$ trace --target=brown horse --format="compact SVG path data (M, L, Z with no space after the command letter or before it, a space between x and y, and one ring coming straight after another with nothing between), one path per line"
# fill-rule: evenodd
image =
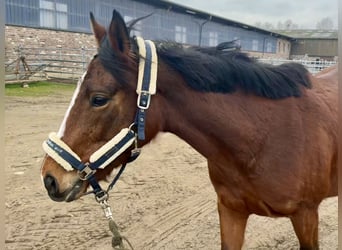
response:
M247 218L252 214L274 217L285 216L290 218L300 243L300 249L318 249L318 206L324 198L337 195L337 101L337 74L322 74L316 77L310 75L304 67L298 64L286 64L274 66L259 63L241 52L214 48L185 47L171 42L155 42L158 60L156 94L151 97L149 109L144 109L145 137L136 139L137 146L141 147L149 142L160 132L166 131L176 134L207 158L210 178L217 194L222 249L242 249ZM98 53L89 64L87 71L80 81L59 132L58 136L79 158L79 162L90 162L91 155L114 137L124 128L128 128L136 120L137 102L137 86L139 61L146 59L141 55L136 39L130 38L128 30L120 14L115 11L108 31L91 17L92 26L98 45ZM55 201L71 201L79 198L85 193L90 181L84 180L76 170L64 169L51 155L45 158L41 172L49 196ZM98 180L104 180L115 167L129 160L133 144L105 167L97 170L83 173Z

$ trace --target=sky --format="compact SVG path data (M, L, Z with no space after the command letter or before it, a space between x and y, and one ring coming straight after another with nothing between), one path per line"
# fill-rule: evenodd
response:
M323 18L328 17L332 19L335 29L337 29L338 17L338 0L168 0L175 3L176 3L206 12L214 14L224 18L251 25L255 25L256 21L262 23L269 22L276 26L279 21L283 23L290 18L293 23L298 24L300 28L307 29L312 29L316 28L316 24Z

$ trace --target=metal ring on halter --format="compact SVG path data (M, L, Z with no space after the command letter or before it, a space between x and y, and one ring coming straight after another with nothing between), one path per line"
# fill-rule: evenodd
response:
M138 146L138 140L137 135L133 129L133 127L137 125L136 123L132 123L129 127L129 130L134 132L135 136L134 144L134 148L131 152L131 156L133 156L133 155L141 152L141 150Z
M129 130L134 132L135 134L135 132L132 128L137 125L134 121L128 128Z
M109 196L107 191L101 190L100 192L96 193L95 194L95 200L99 203L101 204L99 205L106 204L108 205L107 202Z
M96 170L93 169L88 166L91 164L87 163L84 163L85 167L81 170L78 171L79 178L84 181L88 180L90 176L93 176L91 175L95 174Z

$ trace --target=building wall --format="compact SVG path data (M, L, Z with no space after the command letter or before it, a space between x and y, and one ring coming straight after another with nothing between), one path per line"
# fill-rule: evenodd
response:
M146 39L153 39L174 40L185 44L207 46L214 46L220 43L236 39L240 41L243 50L260 53L276 53L277 47L277 38L270 35L247 28L239 27L235 25L226 25L222 23L205 20L190 14L176 12L171 9L162 8L158 8L146 2L129 0L5 0L6 6L6 24L36 28L47 28L55 30L80 32L85 33L91 33L89 22L89 11L93 12L97 20L101 23L107 26L112 16L113 9L118 10L123 16L126 22L153 13L153 15L137 23L136 28L132 34L143 36Z
M284 58L289 59L290 57L291 48L292 46L290 41L283 39L278 39L277 42L277 54L280 58Z
M291 53L292 57L302 57L306 55L306 56L311 57L318 57L323 59L332 60L338 55L338 40L336 39L297 39L297 40L293 42L292 47Z

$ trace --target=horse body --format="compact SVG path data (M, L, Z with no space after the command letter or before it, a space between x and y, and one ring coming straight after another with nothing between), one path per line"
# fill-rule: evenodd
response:
M323 199L337 194L337 69L309 77L298 65L286 65L279 67L259 66L241 54L231 54L214 56L215 51L198 49L187 55L187 48L169 56L163 54L163 49L159 47L157 94L152 97L150 108L146 111L146 139L138 142L141 147L150 141L160 132L172 132L187 142L208 160L209 175L218 197L218 207L220 222L222 249L240 249L243 243L245 227L250 214L255 214L274 217L286 216L291 219L302 249L318 249L318 206ZM74 105L71 109L61 138L68 145L86 162L93 152L134 120L137 95L135 89L137 78L137 59L120 16L115 11L108 33L92 18L94 33L100 47L99 56L93 59L84 78ZM80 181L75 171L67 172L56 164L51 158L47 157L42 168L42 174L50 196L56 200L71 200L79 198L86 189L88 184ZM246 86L254 79L256 83L250 87L238 87L231 89L224 85L213 86L216 80L211 71L230 71L228 81L241 81ZM175 66L169 60L186 57L189 59L184 64L184 68L196 58L213 62L204 67L200 62L183 71ZM98 179L103 179L118 165L129 157L126 151L109 166L95 174ZM202 77L203 86L193 85L191 78ZM187 72L197 66L206 72L192 74ZM215 61L226 60L229 67L225 68ZM100 102L92 106L95 97L100 97ZM242 72L252 75L247 80ZM272 88L272 76L277 86ZM307 82L311 83L312 87L308 89Z
M276 101L236 92L232 94L202 93L189 89L185 83L172 81L161 81L159 92L160 96L153 101L157 107L165 111L166 117L158 119L165 125L164 130L175 134L186 141L207 158L210 177L218 196L218 204L221 215L221 227L222 239L229 238L236 243L237 249L241 247L244 228L248 215L253 214L268 216L290 216L297 221L301 220L299 228L305 223L315 231L317 227L315 221L318 205L325 197L337 195L337 170L336 166L337 156L337 84L326 80L312 78L313 88L305 91L301 98L288 98ZM302 213L313 214L303 221ZM241 230L234 231L234 223ZM156 116L151 112L149 120ZM233 243L228 241L226 245L231 247Z

